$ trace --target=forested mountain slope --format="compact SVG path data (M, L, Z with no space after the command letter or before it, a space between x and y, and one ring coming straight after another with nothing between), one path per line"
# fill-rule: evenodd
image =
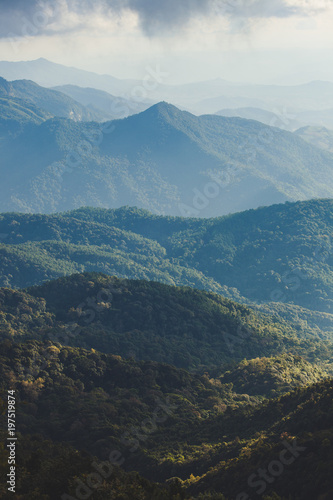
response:
M85 274L63 278L23 291L16 291L5 288L1 289L1 337L22 340L32 339L45 340L49 339L74 346L91 348L121 356L168 363L180 367L193 370L208 367L219 367L235 361L290 352L302 356L310 362L319 364L325 369L332 371L332 338L323 341L311 328L303 328L261 313L215 294L200 291L187 287L173 287L153 282L121 280L103 275Z
M159 496L158 488L136 475L129 476L116 467L104 483L100 494L123 493L123 497L140 499L195 498L202 491L202 499L232 499L244 491L253 496L262 483L248 482L248 477L255 477L259 468L271 471L264 490L266 494L277 492L270 498L302 500L328 498L332 488L331 474L326 474L332 462L331 442L332 436L332 381L328 380L294 391L279 398L262 402L250 395L233 393L232 384L204 376L193 375L165 364L128 360L96 351L65 347L58 343L33 341L20 345L6 339L1 345L1 395L9 385L16 391L17 415L20 426L18 443L21 451L19 489L34 484L34 495L48 487L46 499L57 498L52 494L74 494L77 481L72 481L75 474L87 485L89 474L97 469L90 464L104 464L104 472L114 462L126 471L136 470L149 479L169 484ZM303 369L299 359L275 358L269 362L271 366L281 367L277 377L282 375L285 362ZM283 455L288 463L276 476L270 463L279 459L281 451L288 449ZM269 360L254 360L252 367L259 380L261 368ZM41 482L36 481L52 458L52 475L46 474ZM167 480L176 476L181 479L171 482ZM209 490L220 492L209 497ZM67 445L81 451L75 453Z
M30 80L24 80L8 81L0 77L0 97L10 99L21 99L39 108L50 115L55 116L72 119L76 121L89 121L101 119L101 114L96 110L90 110L73 99L61 92L43 87Z
M81 123L58 118L24 128L22 134L0 147L0 164L5 180L1 185L0 211L43 212L48 213L76 208L84 205L113 208L123 205L133 205L163 214L202 217L212 217L280 202L333 196L332 170L333 166L333 154L315 147L294 134L250 120L209 115L197 117L166 103L160 103L137 115L103 124Z
M239 301L276 302L289 303L329 314L333 309L332 239L333 235L332 200L314 200L261 208L224 217L206 220L156 216L146 211L126 207L116 210L84 208L64 214L42 215L3 214L0 218L1 285L24 287L40 283L46 280L76 272L97 271L129 278L149 279L175 285L187 285L216 292Z

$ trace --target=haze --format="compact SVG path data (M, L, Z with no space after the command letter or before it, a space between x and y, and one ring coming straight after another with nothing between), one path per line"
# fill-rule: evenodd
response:
M196 0L176 1L150 0L102 1L94 2L87 0L78 3L73 0L55 0L50 2L11 0L1 0L0 5L0 60L14 61L31 60L44 57L55 62L121 78L141 78L145 73L147 65L159 65L169 74L167 83L181 83L219 78L235 82L291 84L299 84L314 80L333 80L333 67L329 64L333 42L332 26L333 16L332 0L269 0L218 0L200 1Z

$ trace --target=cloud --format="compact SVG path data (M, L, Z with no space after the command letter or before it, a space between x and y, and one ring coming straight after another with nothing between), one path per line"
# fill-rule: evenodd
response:
M122 2L120 1L120 9L127 8L137 13L140 25L144 32L149 35L155 35L162 32L179 28L190 22L193 17L204 16L208 16L211 12L212 5L214 2L210 0L206 1L194 0L169 0L165 1L161 0L126 0ZM119 7L111 2L111 10Z
M61 22L61 13L60 8L63 0L52 0L48 2L41 0L0 0L0 38L10 38L32 36L36 36L45 33L54 22Z
M126 16L126 12L131 11L137 15L139 25L146 36L157 36L172 33L188 24L194 19L220 16L230 21L241 20L245 23L257 18L281 18L307 14L315 9L324 9L329 2L325 0L204 0L53 0L49 1L37 0L0 0L0 37L5 38L16 36L36 36L41 34L59 32L67 29L66 16L75 13L75 28L78 29L87 23L87 18L92 14L99 14L105 16Z
M151 0L119 0L116 2L111 0L108 4L111 11L121 11L128 9L137 13L140 25L145 34L150 35L158 35L184 26L190 22L194 18L219 16L231 19L236 18L250 19L254 17L286 17L296 13L298 9L287 4L285 0L242 0Z

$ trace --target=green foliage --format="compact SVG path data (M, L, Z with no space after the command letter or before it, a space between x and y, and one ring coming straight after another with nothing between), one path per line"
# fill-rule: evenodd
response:
M60 215L36 215L6 214L0 215L0 232L2 236L0 247L1 262L0 269L0 283L5 286L22 287L38 284L48 279L83 271L97 271L129 278L148 279L176 285L186 285L215 292L242 302L283 302L326 313L333 312L333 284L332 255L333 225L331 200L315 200L306 202L292 203L253 210L220 218L205 220L155 216L146 211L126 207L115 210L84 208ZM331 322L311 313L295 309L291 316L307 316L306 322L315 328ZM285 309L286 317L291 314L290 310Z
M256 493L260 487L258 469L268 472L271 464L280 461L282 451L288 449L289 464L285 464L279 474L268 473L265 490L265 498L270 499L310 500L314 498L330 498L333 490L332 476L329 472L333 462L332 442L333 432L332 424L333 408L332 402L333 390L332 380L328 380L312 386L296 390L278 399L264 403L261 407L253 408L246 412L242 409L237 410L231 418L226 414L216 418L216 425L210 422L209 431L212 441L223 431L227 439L236 436L232 444L221 447L220 454L215 456L215 465L189 488L193 492L204 491L209 488L221 491L228 497L234 498L243 491L251 498L260 498ZM252 486L247 482L252 476ZM289 449L296 449L293 455Z
M0 333L2 338L52 340L75 346L95 349L122 356L168 363L179 367L193 370L199 368L219 366L227 363L288 352L300 355L312 363L319 363L329 369L333 346L330 342L320 340L309 331L299 331L286 321L282 322L215 294L186 287L175 287L152 282L124 280L99 274L88 273L59 279L25 291L12 290L5 288L0 290L0 310L1 314Z
M16 390L19 458L18 467L18 491L22 498L49 500L67 492L74 496L78 478L85 482L93 470L92 463L108 460L111 452L117 451L117 462L123 470L116 467L97 492L95 498L114 498L118 492L125 499L198 499L230 500L243 491L252 496L255 490L248 485L248 478L260 469L266 470L273 461L278 461L282 450L288 449L288 461L280 475L268 483L265 492L266 500L311 500L333 492L331 469L333 462L332 442L333 381L327 380L295 390L276 399L260 402L250 397L241 401L221 379L219 384L205 376L193 375L170 366L152 362L137 362L98 352L33 341L17 344L7 340L1 343L0 376L0 391L4 398L9 387ZM287 374L304 365L301 360L281 356L280 363ZM260 375L260 360L240 364L243 371L249 366ZM6 452L1 448L0 472L6 469ZM278 366L279 359L261 360L264 366ZM293 461L290 449L296 446L298 451ZM0 491L3 497L7 499L3 482ZM152 484L150 480L159 481L162 485ZM138 471L145 479L130 471Z
M170 366L149 361L137 362L132 359L124 360L120 356L106 355L92 349L88 351L76 348L65 347L50 342L42 343L34 341L16 344L7 340L1 343L0 370L0 391L4 396L9 386L16 391L17 415L20 434L39 433L45 438L68 443L95 455L101 460L107 460L112 451L118 451L127 470L136 470L154 479L168 477L170 467L167 463L162 466L158 450L167 447L169 452L176 454L168 445L170 437L181 442L187 429L196 428L201 421L218 414L230 404L235 408L249 403L256 404L256 399L235 394L228 387L222 388L213 384L207 376L191 375L185 371Z
M225 372L217 379L223 384L232 384L233 390L238 393L253 395L263 395L267 397L273 397L288 391L297 386L308 385L312 384L326 377L324 372L298 356L282 355L282 356L266 358L265 357L242 361L237 367Z
M135 473L127 473L117 466L109 464L107 468L103 469L106 478L102 478L98 468L102 463L88 453L76 450L68 445L60 444L44 439L39 435L18 437L17 445L19 452L19 461L16 471L16 494L6 491L5 485L0 484L0 495L3 500L9 500L13 498L20 500L42 500L77 499L85 495L89 498L100 500L110 499L125 500L182 500L189 497L180 489L180 493L174 493L171 486L154 484ZM2 479L7 472L6 467L0 467ZM4 451L0 449L0 457L6 458ZM90 487L91 484L99 486L98 488ZM97 470L93 465L97 464Z

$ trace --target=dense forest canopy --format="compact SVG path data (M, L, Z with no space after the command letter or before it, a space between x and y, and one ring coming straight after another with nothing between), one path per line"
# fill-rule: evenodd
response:
M1 244L0 283L5 286L24 287L41 283L46 280L78 272L95 271L126 278L147 279L174 285L186 285L215 292L239 302L274 302L287 303L325 313L331 313L333 307L332 298L333 286L332 259L333 213L331 200L314 200L266 207L212 219L198 219L156 216L147 211L126 207L115 210L84 208L67 213L51 215L35 215L8 213L0 215Z

